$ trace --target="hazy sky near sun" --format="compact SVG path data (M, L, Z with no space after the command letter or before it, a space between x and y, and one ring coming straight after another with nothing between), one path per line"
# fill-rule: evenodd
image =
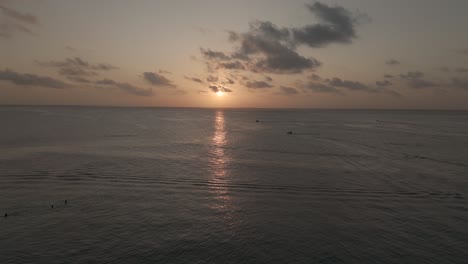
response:
M464 0L393 0L343 0L327 1L246 0L238 1L211 0L161 1L86 0L74 1L52 0L0 0L0 104L33 104L208 107L273 107L322 108L419 108L468 109L468 15L468 1Z

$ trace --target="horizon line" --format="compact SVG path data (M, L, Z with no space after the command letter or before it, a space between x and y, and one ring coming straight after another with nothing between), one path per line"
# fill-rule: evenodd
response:
M212 107L190 106L145 106L123 105L88 105L84 104L80 105L76 104L68 104L70 105L62 104L0 104L0 107L83 107L106 108L163 108L186 109L215 109L235 110L239 109L254 110L351 110L386 111L468 111L468 109L454 108L388 108L324 108L302 107L237 107Z

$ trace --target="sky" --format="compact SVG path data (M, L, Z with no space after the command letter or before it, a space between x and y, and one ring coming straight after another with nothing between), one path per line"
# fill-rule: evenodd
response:
M174 0L160 1L86 0L74 1L52 0L0 0L0 105L73 105L246 108L405 109L468 109L468 15L468 0L393 0L336 0L332 1L240 0L236 1L214 0Z

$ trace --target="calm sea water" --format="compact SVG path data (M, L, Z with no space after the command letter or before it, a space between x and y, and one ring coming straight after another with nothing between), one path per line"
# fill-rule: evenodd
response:
M0 263L468 263L468 112L440 111L258 110L159 109L153 108L30 107L0 107Z

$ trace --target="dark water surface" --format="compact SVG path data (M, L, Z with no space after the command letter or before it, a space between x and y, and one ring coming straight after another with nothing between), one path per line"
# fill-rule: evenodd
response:
M0 214L8 213L8 217L0 217L0 263L468 263L468 112L440 111L239 110L62 107L0 107Z

